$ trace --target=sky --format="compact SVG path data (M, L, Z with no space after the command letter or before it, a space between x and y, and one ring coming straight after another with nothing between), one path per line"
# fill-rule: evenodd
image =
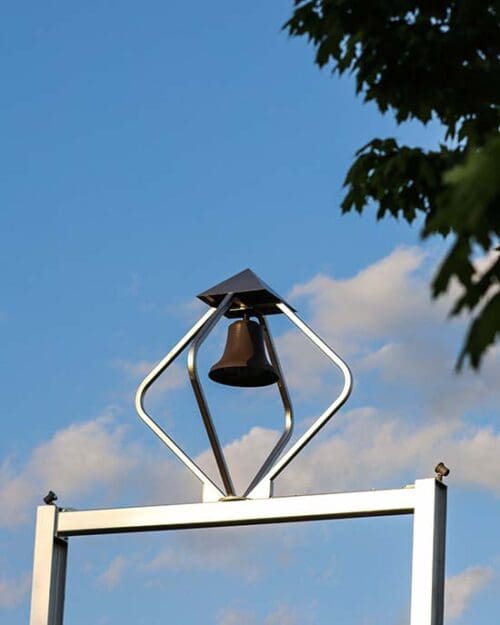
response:
M439 240L420 242L417 223L376 222L373 213L341 216L342 183L356 150L377 135L428 148L443 139L439 125L402 124L356 97L352 79L318 70L307 42L292 40L280 29L291 13L291 2L95 2L82 3L11 3L1 8L1 136L0 321L2 372L2 435L0 439L0 622L18 625L28 622L35 510L50 488L58 494L61 506L81 509L200 501L199 484L136 417L132 399L138 383L207 308L195 296L248 266L284 298L350 365L354 376L353 395L335 418L276 480L276 495L396 488L432 475L438 460L449 466L446 584L446 625L491 625L500 609L500 505L499 352L491 349L479 374L453 371L467 319L447 319L452 293L433 303L427 286L447 244ZM410 516L274 526L70 539L65 624L70 625L161 623L228 625L408 625L412 525ZM243 488L280 432L282 414L275 387L245 391L218 387L205 376L223 349L227 324L222 320L199 354L205 388L236 484ZM339 392L340 374L282 318L269 319L296 413L298 435ZM209 473L214 467L181 358L152 389L148 410Z

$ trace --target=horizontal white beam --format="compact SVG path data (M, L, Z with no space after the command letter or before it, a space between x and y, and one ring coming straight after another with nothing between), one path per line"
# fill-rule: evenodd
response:
M57 536L64 536L166 530L229 526L359 517L389 515L413 514L415 506L415 491L413 486L399 489L289 497L279 497L268 499L229 500L212 503L204 503L77 511L61 511L57 516Z

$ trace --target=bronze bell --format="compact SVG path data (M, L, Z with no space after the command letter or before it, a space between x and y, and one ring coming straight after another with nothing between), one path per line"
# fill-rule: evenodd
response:
M262 327L257 322L244 318L233 323L229 326L225 349L221 359L210 368L209 375L210 379L221 384L240 387L255 387L266 386L277 382L278 376L274 368L268 361L264 343Z

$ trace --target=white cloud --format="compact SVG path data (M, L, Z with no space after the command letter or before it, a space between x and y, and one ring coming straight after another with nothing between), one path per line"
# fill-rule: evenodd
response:
M412 424L403 417L389 416L370 406L338 414L334 428L296 458L276 481L277 494L293 494L371 488L404 479L404 475L432 476L437 462L443 460L451 469L450 479L455 484L486 489L500 495L500 436L490 428L473 428L458 421L436 421L418 425ZM241 486L247 484L256 466L255 454L270 446L277 436L277 431L255 428L224 448L229 465L234 468L235 482Z
M466 569L460 573L447 579L445 589L445 622L448 623L460 617L465 611L473 599L492 579L494 574L492 568L487 566L473 566Z
M500 496L500 434L487 427L476 430L468 428L453 442L449 441L447 453L454 468L454 479L464 485L479 486L490 490Z
M289 490L299 487L299 491L363 488L382 485L389 480L401 480L403 475L433 476L436 462L443 460L451 468L450 483L491 490L500 495L500 435L487 428L475 431L457 422L442 422L430 423L420 427L412 425L402 418L387 419L371 409L346 413L341 432L321 442L308 453L297 459L295 468L291 464L288 475L283 473L283 485Z
M254 611L237 607L227 607L219 611L216 617L216 625L256 625L259 621L266 625L296 625L299 623L309 624L315 621L309 610L305 611L296 606L292 606L282 603L273 609L264 616L263 620L258 619Z
M135 464L133 457L122 453L124 443L125 429L114 422L112 415L108 414L93 420L78 424L73 424L55 433L51 439L35 448L23 467L16 472L11 462L5 461L0 469L0 525L8 525L25 521L36 499L40 502L43 496L50 489L67 498L86 494L99 484L103 486L116 483L124 473L128 473Z
M169 545L159 552L154 559L145 564L145 568L150 570L165 569L176 571L207 571L222 572L243 577L248 582L253 583L260 578L265 567L262 557L266 552L266 545L272 545L273 550L279 550L278 560L285 562L292 543L290 536L294 529L288 531L275 528L251 527L241 528L240 527L206 530L193 530L173 536Z
M335 389L335 385L340 385L340 377L336 368L331 361L302 334L295 329L285 333L277 338L276 343L278 353L283 366L283 372L290 392L301 398L325 394L325 387L332 394ZM331 347L340 355L346 357L337 344L327 340L326 336L322 336ZM316 330L313 322L311 322L312 327Z
M401 416L385 414L371 406L341 413L335 419L335 427L321 435L318 441L299 455L276 481L278 493L301 493L372 487L407 474L432 475L435 463L443 459L452 470L450 479L455 484L486 489L500 495L500 435L490 427L473 427L457 420L428 422L417 426ZM93 503L105 500L107 506L125 493L134 500L125 503L138 504L198 500L199 484L179 463L171 459L166 449L154 453L129 439L127 429L110 414L84 423L74 424L55 433L51 439L35 448L23 466L16 470L12 462L5 461L0 468L0 525L13 526L32 518L35 503L50 489L58 493L62 505L82 504L82 499L91 496ZM277 438L279 432L255 426L247 433L225 446L224 451L239 489L244 488ZM207 469L212 463L208 449L194 460ZM175 563L176 552L167 556ZM215 554L207 556L215 562Z
M479 375L466 369L458 376L453 370L464 328L464 320L447 320L449 301L445 298L433 303L429 293L429 275L424 254L419 248L398 248L388 256L364 269L352 278L338 279L321 274L305 283L297 285L291 290L290 299L298 301L297 307L305 310L308 322L352 367L356 380L364 381L371 375L377 376L378 383L385 392L384 409L392 405L404 393L410 418L413 404L425 409L427 417L458 418L472 408L497 406L500 399L498 380L500 372L500 350L490 350ZM335 368L295 332L287 332L277 340L284 363L284 371L291 388L313 397L325 389L332 393L331 383L326 375L335 378Z
M58 431L47 441L37 446L20 468L16 468L12 461L6 460L0 467L0 526L12 526L26 521L32 517L35 503L41 503L42 498L49 489L58 493L60 505L71 506L88 496L92 497L93 503L105 500L107 505L125 494L134 502L138 498L142 504L170 498L184 500L196 497L196 483L182 466L172 460L167 451L153 453L128 438L128 429L110 412L95 419L71 425Z
M424 281L416 275L417 270L422 267L425 257L419 248L398 248L388 256L364 269L351 279L335 279L321 274L306 283L297 285L291 290L290 299L305 300L311 311L315 327L334 344L339 343L351 352L359 350L365 340L386 336L388 329L394 334L408 334L408 319L422 324L430 318L435 319L439 313L429 306L429 295L421 288Z
M434 424L422 428L414 429L396 419L390 419L381 415L378 411L372 408L365 408L344 413L338 420L337 429L332 435L316 444L296 459L283 474L278 487L291 493L298 492L320 492L326 490L348 490L378 486L389 479L402 479L401 475L412 469L419 469L421 475L432 475L436 463L433 454L436 444L450 432L451 427L443 424Z
M7 577L0 575L0 608L11 608L23 602L30 588L30 575L28 574L18 579L8 579Z
M413 340L416 333L431 322L435 323L444 316L429 301L427 284L417 273L424 263L425 257L421 250L414 248L398 248L390 255L364 269L352 278L338 279L324 275L318 275L305 283L293 286L288 298L296 302L311 326L335 351L355 365L397 337L401 340ZM325 385L324 375L333 370L332 364L315 349L309 348L306 340L292 330L278 339L280 349L283 354L285 374L291 385L304 393L315 394ZM365 368L371 364L369 360L364 363Z
M265 625L295 625L300 622L303 622L296 610L292 610L289 606L283 604L278 606L275 610L268 614L264 621Z
M111 560L111 561L105 570L97 577L97 583L109 590L116 588L119 584L128 565L128 560L123 556L119 555Z
M216 625L256 625L257 621L254 613L250 611L236 608L227 607L219 611L216 617Z
M155 383L151 387L149 394L157 399L161 395L169 391L181 388L185 385L188 378L185 370L181 367L179 363L175 362L170 365L165 373L161 375ZM149 361L133 361L121 359L117 359L112 362L113 366L123 372L134 386L134 391L142 380L150 373L157 363Z
M500 354L493 350L481 369L480 375L467 369L458 374L454 372L455 354L445 342L435 338L431 329L429 332L416 335L413 341L404 340L386 343L380 348L358 360L357 369L360 373L371 372L376 374L381 383L386 385L387 400L385 404L390 405L392 391L404 390L410 417L412 404L416 404L425 409L428 416L443 419L456 419L465 415L468 411L494 407L500 399L497 380L500 373Z
M248 432L223 447L224 455L231 472L235 486L238 492L243 492L249 484L250 480L255 474L276 442L279 436L277 431L260 427L254 427ZM196 463L208 473L216 473L215 464L211 450L206 450L196 458Z

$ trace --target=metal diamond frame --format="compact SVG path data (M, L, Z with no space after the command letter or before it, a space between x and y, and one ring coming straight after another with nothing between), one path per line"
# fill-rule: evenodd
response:
M220 500L225 497L237 497L233 483L197 371L197 355L200 347L220 319L226 314L235 315L233 305L242 296L234 291L225 294L217 307L211 307L149 374L138 387L135 400L136 411L143 421L195 476L202 484L202 498L204 502ZM144 397L151 386L189 344L187 363L189 376L225 492L222 492L214 482L159 425L146 411L144 405ZM294 311L289 305L282 301L273 302L273 313L282 313L339 368L343 376L343 387L339 395L315 421L281 457L283 451L290 439L293 428L293 409L282 370L265 317L258 309L252 312L260 321L264 331L264 338L271 361L278 374L278 388L284 408L284 429L279 439L241 496L248 498L260 498L272 496L273 481L331 418L347 400L352 390L352 376L348 366ZM247 310L245 306L241 306L241 310Z

